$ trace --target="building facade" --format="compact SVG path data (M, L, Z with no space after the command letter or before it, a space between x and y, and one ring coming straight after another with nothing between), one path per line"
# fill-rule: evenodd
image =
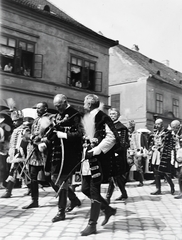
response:
M147 128L151 131L153 129L154 121L158 116L164 120L164 124L167 128L171 121L175 119L182 120L182 112L179 110L182 106L182 73L176 71L161 63L147 57L137 51L129 49L121 45L119 45L110 49L110 59L109 84L110 106L119 108L121 113L121 121L126 124L131 119L135 120L136 124L136 128Z
M118 44L118 42L102 36L89 29L76 21L50 3L45 0L1 0L1 36L0 40L1 72L1 99L13 98L16 103L17 108L21 109L34 106L37 102L44 101L48 103L50 109L54 108L52 104L53 96L59 93L67 95L69 102L80 110L82 108L84 96L92 92L99 96L107 108L108 102L108 86L109 64L109 48Z

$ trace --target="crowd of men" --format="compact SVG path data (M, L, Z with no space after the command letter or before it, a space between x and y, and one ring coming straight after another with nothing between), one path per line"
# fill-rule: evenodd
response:
M100 107L100 101L97 95L90 94L85 97L84 102L84 114L79 112L70 105L65 95L61 94L57 94L52 101L58 113L54 114L48 114L48 106L46 102L37 103L36 107L38 117L32 121L23 118L21 111L14 111L11 116L14 126L10 139L8 152L6 161L10 166L9 175L6 181L6 191L0 198L7 198L11 197L17 176L24 178L24 181L28 188L27 194L31 196L31 202L22 209L39 208L39 176L42 172L46 181L54 190L58 197L58 212L51 222L63 221L66 217L66 212L72 211L76 207L82 204L71 187L70 178L78 168L81 173L81 191L89 198L91 203L89 220L87 226L81 233L82 237L97 233L96 227L100 212L103 211L105 217L102 225L106 224L111 216L116 214L116 209L110 206L110 200L115 187L117 185L121 192L121 196L115 200L125 201L128 197L126 186L131 169L134 165L138 176L139 183L138 187L142 187L144 180L143 161L149 159L150 171L154 172L156 191L150 194L157 195L161 194L161 178L165 178L169 185L172 196L175 191L173 181L173 177L178 177L179 183L179 195L175 196L176 199L182 199L182 128L180 122L177 120L172 121L168 129L164 128L162 119L157 119L154 124L153 132L149 135L144 134L140 131L135 130L135 123L133 120L129 121L127 126L123 125L119 120L120 114L117 108L110 108L108 116ZM105 200L101 194L101 183L108 183L108 189ZM1 141L3 138L3 131L1 131ZM69 204L66 203L69 198Z

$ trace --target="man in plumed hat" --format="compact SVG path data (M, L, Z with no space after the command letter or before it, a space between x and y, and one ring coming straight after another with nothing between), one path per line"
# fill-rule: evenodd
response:
M1 198L10 198L12 194L12 190L15 184L16 179L19 169L20 171L19 164L19 163L25 160L26 154L27 149L26 149L28 142L24 141L23 136L25 132L26 131L30 131L29 127L27 125L23 124L23 116L22 111L18 110L14 110L11 114L12 121L15 128L12 133L10 140L8 153L7 162L11 164L9 175L6 181L7 183L6 189L6 193L1 196Z

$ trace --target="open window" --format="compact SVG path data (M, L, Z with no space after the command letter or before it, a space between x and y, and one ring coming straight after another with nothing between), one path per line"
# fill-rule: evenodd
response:
M76 87L98 92L102 91L102 73L100 72L95 71L96 67L96 62L91 61L83 58L72 55L71 57L71 61L72 62L68 63L67 82L70 86Z
M39 56L35 54L35 43L29 41L16 38L7 36L2 36L0 42L0 48L1 70L7 72L9 72L20 75L23 75L27 77L42 77L42 65L43 57L44 56L40 55Z

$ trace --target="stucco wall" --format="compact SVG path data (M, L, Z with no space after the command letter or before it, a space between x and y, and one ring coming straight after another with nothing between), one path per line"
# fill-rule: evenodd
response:
M127 55L117 47L115 47L110 49L110 57L109 80L109 95L116 94L120 93L120 106L121 118L120 118L123 123L127 123L129 120L134 119L136 123L136 128L142 128L146 126L146 81L147 75L146 71L135 62Z
M2 32L10 35L35 42L36 46L35 53L43 55L43 77L36 80L32 78L26 78L14 75L2 75L2 84L7 85L7 89L13 87L18 88L23 100L27 97L31 98L30 102L35 101L35 95L37 92L37 97L36 101L40 98L47 98L47 102L53 96L58 93L64 93L75 103L81 104L85 95L91 92L82 89L82 90L69 87L67 84L67 62L69 62L70 48L73 48L79 51L81 51L88 60L95 59L97 68L96 71L101 71L103 74L102 88L101 99L105 104L108 104L108 83L109 61L109 57L108 48L94 39L83 33L79 33L75 30L71 30L67 28L60 22L52 22L45 17L44 19L35 13L35 17L30 11L25 12L20 9L15 9L11 8L3 9L1 16L3 25ZM6 98L10 97L12 91L5 91L4 94ZM20 108L26 107L28 106L24 106L25 100L18 103ZM6 26L11 26L11 28L6 28ZM15 30L21 30L21 32Z
M117 86L110 87L110 95L113 94L120 94L120 111L121 115L120 120L124 123L126 124L131 119L135 120L136 124L136 128L142 128L146 126L146 82L141 80L134 82L126 85L126 84L117 85Z
M153 78L149 78L147 84L147 111L148 121L150 126L153 127L153 115L157 114L156 109L156 95L157 93L162 95L163 97L163 113L162 115L158 114L160 116L159 117L163 118L165 127L167 127L170 122L176 118L177 117L172 114L173 110L173 99L175 99L179 100L179 115L178 119L182 119L182 113L180 107L182 103L182 91L181 87L176 87L157 80Z

